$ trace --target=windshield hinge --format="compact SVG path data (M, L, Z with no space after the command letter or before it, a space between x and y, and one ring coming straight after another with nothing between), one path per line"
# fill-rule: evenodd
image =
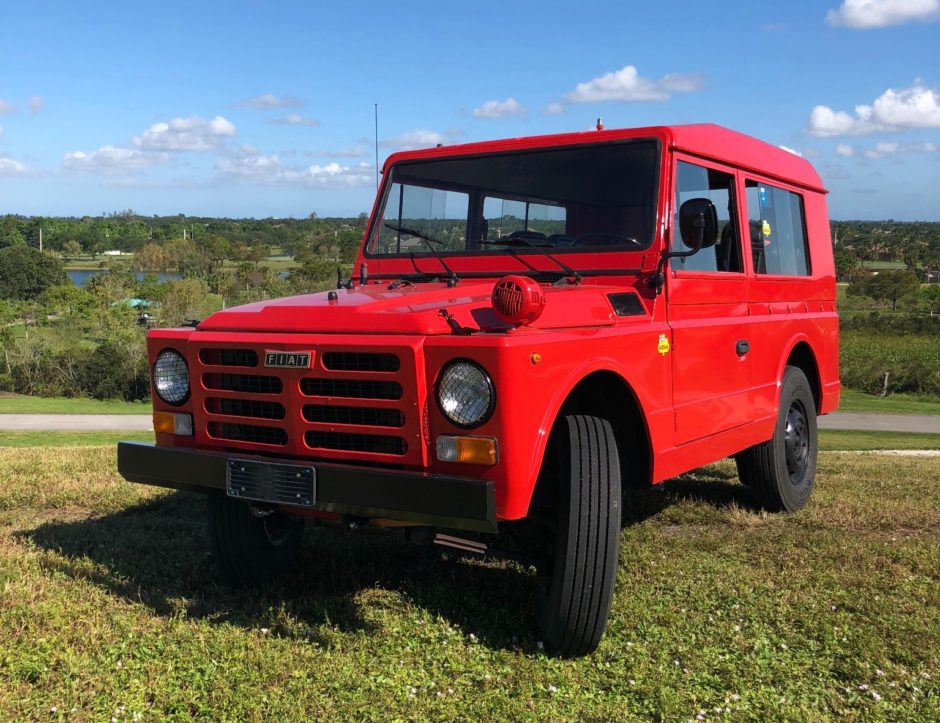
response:
M438 313L441 315L448 324L454 335L463 336L470 335L477 331L479 331L461 325L458 320L445 309L440 309Z

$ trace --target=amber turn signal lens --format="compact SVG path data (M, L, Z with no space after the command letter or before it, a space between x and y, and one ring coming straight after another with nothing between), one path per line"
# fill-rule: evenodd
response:
M193 436L193 427L192 416L188 414L154 411L153 416L153 428L156 433L174 434L180 436Z
M491 437L478 437L442 435L437 437L436 444L437 460L444 462L456 462L474 464L495 465L498 459L497 440Z

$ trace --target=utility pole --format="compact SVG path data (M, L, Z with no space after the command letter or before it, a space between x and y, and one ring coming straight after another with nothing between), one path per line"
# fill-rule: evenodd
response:
M41 225L39 228L39 248L41 254L43 250L43 233Z

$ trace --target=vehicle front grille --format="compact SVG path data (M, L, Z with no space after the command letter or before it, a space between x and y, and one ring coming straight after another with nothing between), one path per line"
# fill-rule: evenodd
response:
M278 377L253 375L233 374L206 374L203 378L205 386L209 389L254 394L280 394L283 389L282 381Z
M336 397L362 399L372 399L395 400L401 399L403 392L401 385L396 382L344 379L317 379L302 379L301 384L301 392L308 396Z
M400 368L400 361L398 357L392 354L385 354L354 352L328 352L323 355L323 366L327 369L337 371L397 372Z
M288 440L287 432L282 428L226 422L208 422L208 435L221 440L248 442L256 444L283 446L287 444Z
M303 409L303 416L307 421L314 422L367 426L400 427L404 425L404 416L400 410L394 409L381 409L365 407L346 407L319 405L306 405Z
M368 434L337 433L333 432L309 431L305 435L305 439L308 446L315 449L367 452L398 455L403 455L407 449L404 440L398 437Z
M423 443L421 411L424 403L417 398L417 380L422 374L415 349L407 344L369 348L359 337L349 337L345 343L332 337L329 344L305 344L295 338L245 342L223 349L218 341L209 341L191 357L194 386L195 416L197 443L226 450L262 453L276 451L278 456L302 459L328 459L332 461L387 463L418 467L426 465L427 445ZM262 368L265 351L271 348L286 352L308 353L311 360L310 368Z
M282 403L253 400L218 398L213 398L206 399L206 410L211 413L220 415L266 419L280 420L285 418L285 409Z
M254 350L246 349L228 349L206 348L199 351L199 358L202 364L208 366L256 367L258 363L258 354Z

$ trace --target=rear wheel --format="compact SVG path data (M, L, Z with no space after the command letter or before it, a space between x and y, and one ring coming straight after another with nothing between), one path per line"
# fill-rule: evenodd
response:
M274 511L259 510L245 503L220 494L211 494L208 500L209 529L212 551L224 579L232 585L264 585L294 568L299 560L303 531L303 520Z
M795 512L807 504L814 487L817 451L817 425L815 404L810 385L803 371L796 367L787 366L781 386L778 416L773 439L748 449L736 456L737 469L742 483L752 488L766 510Z
M556 501L557 515L550 574L539 593L538 610L539 630L548 653L571 657L588 654L596 648L607 623L617 569L621 511L619 454L611 425L607 420L587 415L570 415L563 420L553 438L557 463Z

